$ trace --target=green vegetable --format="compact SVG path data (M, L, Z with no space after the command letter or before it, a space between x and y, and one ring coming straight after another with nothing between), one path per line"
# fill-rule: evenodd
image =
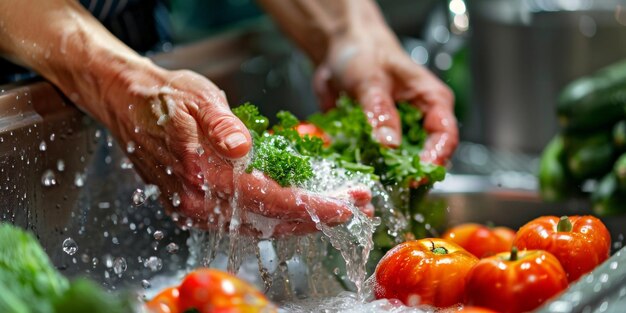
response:
M614 159L614 148L612 144L611 137L607 134L602 133L589 136L584 138L580 145L577 145L568 150L567 167L574 178L580 181L586 179L600 176L608 172L611 168L612 163Z
M266 131L268 127L268 119L260 114L257 107L247 103L243 105L233 109L234 114L243 121L250 130L253 137L254 157L247 169L248 172L257 169L263 172L282 186L297 185L302 183L311 178L313 174L309 156L317 155L321 151L322 141L317 138L300 137L293 127L298 124L298 119L290 113L283 111L279 112L278 117L280 121L273 129L273 135Z
M68 287L68 281L53 268L46 254L32 235L8 224L0 224L0 312L53 312L52 301L60 296Z
M618 186L621 191L626 191L626 153L623 153L618 159L615 163L613 168L613 172L617 180Z
M70 313L74 312L105 313L119 313L134 312L132 304L131 298L107 293L94 283L85 279L77 279L71 283L70 288L59 298L54 302L55 312L65 312Z
M609 173L601 180L592 194L591 198L593 205L592 209L597 214L601 216L613 215L626 212L624 204L626 200L626 196L625 196L619 192L617 179L613 173Z
M407 188L411 182L424 180L429 184L442 180L445 176L445 169L439 166L422 162L419 156L426 137L426 133L421 126L423 113L413 106L403 103L398 105L403 131L403 140L401 146L397 149L385 148L372 137L372 129L362 109L348 97L340 97L336 108L324 114L313 115L310 120L332 138L328 154L329 158L348 163L358 163L372 167L375 174L380 177L384 185L396 185ZM363 166L362 171L370 170Z
M558 102L557 111L560 123L564 130L570 132L576 132L592 130L604 128L626 117L626 72L626 61L622 61L599 71L590 76L581 78L571 83L562 91Z
M131 301L122 300L118 297L107 294L92 283L84 280L76 280L70 284L67 280L54 269L48 257L40 246L38 242L31 234L9 224L0 223L0 313L82 313L86 312L101 313L125 313L133 311Z
M565 156L563 139L561 136L557 135L550 141L544 150L540 162L539 176L540 190L543 199L550 201L556 201L564 199L565 196L569 194L571 187L571 178L568 173L563 161Z
M377 215L386 214L398 214L398 216L383 216L384 224L376 230L374 237L378 247L387 248L407 238L426 235L425 224L434 221L433 207L422 208L421 203L426 193L435 182L443 180L445 176L445 169L441 166L421 162L420 155L427 135L422 126L423 118L422 112L414 106L404 103L397 104L402 126L403 138L400 147L394 149L383 146L373 137L372 128L364 112L358 104L344 96L339 99L335 108L324 114L316 114L310 117L309 121L318 127L331 139L329 147L324 147L322 139L316 137L302 136L295 129L299 123L298 119L290 113L281 110L277 116L279 122L268 131L265 117L260 116L259 111L248 103L232 111L241 119L251 131L254 143L254 154L247 171L255 169L263 172L282 186L299 185L313 177L311 160L321 158L335 162L336 165L349 171L370 174L372 178L393 190L391 200L397 209L392 212L376 212ZM407 226L403 233L390 235L389 229L395 229L392 224L400 221L407 221ZM421 220L413 218L417 214L426 218ZM412 182L417 182L421 185L415 189Z
M259 134L260 134L268 128L269 123L268 119L260 114L257 107L249 103L246 103L232 110L235 115L245 124L247 128Z
M614 125L613 130L613 143L616 148L621 151L622 151L626 150L626 120L623 120Z

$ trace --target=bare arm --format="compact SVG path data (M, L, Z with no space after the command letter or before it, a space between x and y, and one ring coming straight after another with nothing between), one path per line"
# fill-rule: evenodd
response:
M375 4L368 0L322 0L318 1L296 0L258 0L261 4L277 21L281 27L313 60L317 64L322 62L333 41L341 40L349 36L356 36L369 30L388 31L384 21Z
M108 125L112 121L103 102L108 82L106 78L113 76L127 68L149 65L149 61L141 57L113 36L76 1L56 0L39 1L33 0L2 0L0 4L0 52L9 58L36 71L60 88L64 93L85 110Z
M291 188L284 188L264 176L244 173L235 181L231 159L246 155L251 145L250 135L244 124L231 113L224 92L206 78L190 71L169 71L156 66L149 60L140 56L117 39L74 0L1 0L0 5L0 52L14 60L35 70L49 80L82 109L104 124L122 145L127 145L127 155L145 182L159 186L164 206L171 211L176 211L202 228L215 228L220 217L230 218L230 201L235 190L245 190L240 199L246 209L256 214L281 220L275 229L275 233L311 232L317 230L306 206L308 202L324 223L342 223L350 217L351 212L343 203L305 193L297 194ZM369 201L369 190L354 195L356 205L365 206ZM243 227L251 227L243 215L242 220Z

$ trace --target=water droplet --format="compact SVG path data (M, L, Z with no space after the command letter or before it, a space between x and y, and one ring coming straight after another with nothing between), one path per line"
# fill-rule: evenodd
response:
M158 271L162 269L162 260L159 258L155 256L150 256L149 258L145 260L144 265L144 267L148 268L152 271L154 272Z
M56 177L53 171L49 169L45 171L44 172L42 176L41 181L41 182L43 186L48 187L56 185L57 183Z
M120 163L120 167L123 169L132 169L133 167L133 165L131 161L127 158L123 158Z
M618 262L616 261L612 261L614 262L611 262L609 266L611 270L613 270L617 269L618 265Z
M124 257L116 257L113 263L113 267L114 273L121 277L123 273L127 270L127 263Z
M49 139L50 141L54 141L55 139L55 135L53 132L51 135L50 133Z
M171 166L167 166L165 170L167 175L172 175L173 171L173 170Z
M135 127L134 130L135 133L139 133L140 131L140 127Z
M202 156L204 153L205 152L202 146L198 146L196 149L197 154L200 156Z
M99 202L98 204L98 208L101 209L109 209L110 207L110 203L108 202Z
M130 154L134 153L136 148L136 146L134 142L133 141L129 141L127 144L126 151Z
M65 164L63 160L61 159L60 158L57 162L57 169L59 172L63 172L65 168Z
M166 246L166 251L171 254L175 254L179 251L179 247L176 243L172 242Z
M180 205L181 201L180 196L176 192L172 194L172 203L173 207L178 207Z
M340 273L340 269L336 267L336 268L333 269L333 273L336 275L339 275Z
M143 190L138 188L133 193L132 197L132 201L135 206L139 206L143 204L144 204L147 199L147 197Z
M151 287L151 283L147 280L145 280L145 279L141 281L141 286L145 289L149 289Z
M79 188L84 186L86 178L86 174L84 173L77 172L76 174L75 172L75 177L74 182L75 186L79 187Z
M160 240L164 238L164 233L162 231L158 230L153 233L153 236L155 240Z
M65 239L62 244L63 251L69 255L74 255L77 251L78 250L78 246L76 242L70 237L69 237Z
M39 150L42 151L46 151L47 147L47 145L45 141L41 141L41 143L39 145Z

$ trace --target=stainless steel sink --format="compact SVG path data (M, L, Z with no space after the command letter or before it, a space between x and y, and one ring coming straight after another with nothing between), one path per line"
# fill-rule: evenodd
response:
M126 288L140 289L164 276L173 275L186 268L189 250L186 244L189 233L180 229L164 212L155 198L137 207L130 200L136 188L147 189L113 140L102 127L76 109L47 82L33 81L20 85L0 86L0 219L33 230L57 267L69 276L86 275L111 289ZM314 99L310 89L302 93L292 88L293 79L308 79L306 67L299 55L284 50L270 51L257 44L259 36L268 36L272 34L234 33L217 39L182 48L153 58L159 63L169 67L191 67L214 79L234 97L229 100L234 103L251 100L267 104L266 111L278 110L278 106L268 105L280 97L286 103L300 99ZM517 228L536 216L547 215L589 214L589 206L583 199L554 204L544 203L538 197L530 173L506 176L505 172L495 175L466 175L456 172L434 190L430 198L446 201L448 213L444 225L452 225L465 222L490 222ZM583 279L560 298L543 308L540 312L591 312L603 308L608 300L607 311L624 304L626 253L616 256L592 274L593 279ZM625 215L603 219L613 235L615 252L624 244ZM221 54L211 63L201 60L212 51L234 51ZM169 253L167 247L172 243L180 249L175 253ZM505 182L514 177L518 182L515 188ZM315 109L313 104L299 114ZM466 155L456 155L455 159L463 159ZM603 283L596 292L598 282Z

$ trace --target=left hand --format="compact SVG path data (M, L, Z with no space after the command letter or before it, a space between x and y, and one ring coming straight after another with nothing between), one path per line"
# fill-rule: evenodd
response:
M427 69L417 64L410 59L386 25L374 23L374 27L366 27L352 31L330 41L325 58L318 67L314 79L314 85L322 103L322 108L327 109L333 106L340 90L345 91L360 102L374 130L375 137L385 146L396 147L400 145L402 136L400 119L395 106L395 102L406 101L418 107L425 114L424 127L429 135L421 155L422 161L443 165L451 156L458 143L458 133L457 122L453 112L454 98L449 88Z

